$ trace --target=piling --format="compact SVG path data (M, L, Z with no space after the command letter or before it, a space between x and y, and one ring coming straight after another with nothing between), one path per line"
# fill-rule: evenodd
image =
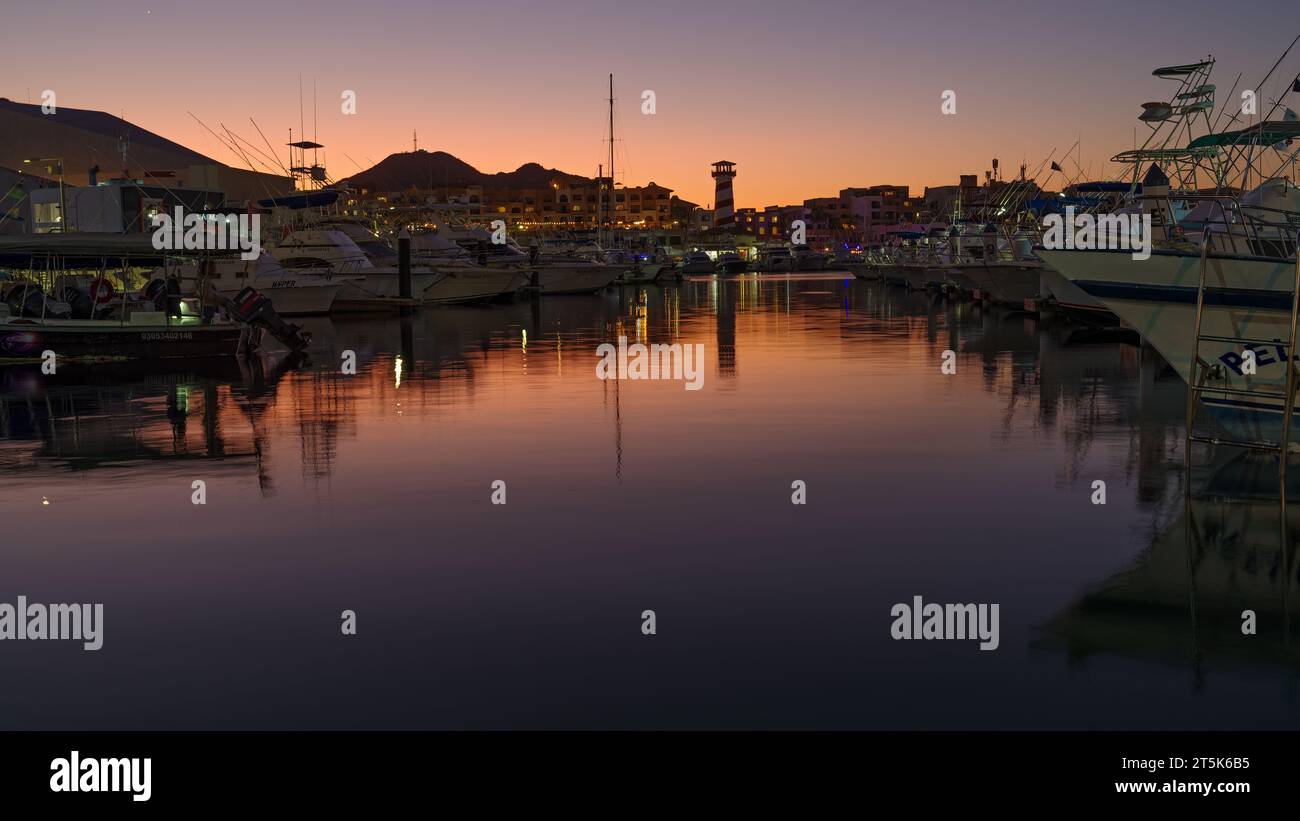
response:
M408 230L404 228L398 237L399 296L404 301L412 300L411 269L411 236Z

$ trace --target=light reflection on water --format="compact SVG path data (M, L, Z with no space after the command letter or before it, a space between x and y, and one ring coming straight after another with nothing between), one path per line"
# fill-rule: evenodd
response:
M410 320L305 320L315 337L309 363L298 369L275 357L243 369L233 361L163 372L141 364L0 372L0 599L105 602L106 649L86 654L63 643L0 643L0 671L9 683L2 728L372 727L1294 727L1297 660L1288 628L1295 572L1267 503L1205 505L1189 529L1181 491L1183 385L1137 346L1088 341L1071 326L836 278L770 276L641 287L587 297L425 311ZM1000 603L1001 650L983 654L972 643L890 641L890 606L913 599ZM596 347L626 334L630 341L705 344L704 389L686 392L681 382L611 382L595 379ZM1261 616L1260 636L1240 637L1240 610L1253 606ZM358 636L339 635L341 610L358 612ZM641 636L640 612L656 609L659 635ZM790 505L792 481L807 482L809 505ZM207 506L189 504L193 480L207 482ZM507 482L508 505L490 505L490 484ZM358 374L341 375L342 351L357 352ZM940 373L942 351L957 352L957 374ZM1107 482L1107 505L1091 505L1093 481Z

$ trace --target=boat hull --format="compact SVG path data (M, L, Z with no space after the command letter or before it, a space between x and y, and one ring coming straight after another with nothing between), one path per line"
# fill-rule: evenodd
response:
M272 283L268 285L255 281L254 286L271 300L273 308L280 316L323 315L332 312L334 303L343 287L344 283L334 283L315 285L295 285L291 283L281 284ZM233 298L238 294L240 289L219 291L222 297Z
M423 302L433 304L461 304L490 301L500 297L511 295L527 284L527 275L517 270L486 268L466 268L446 272L445 276L423 291L421 298Z
M1040 290L1043 296L1052 298L1061 310L1088 320L1110 323L1118 319L1102 302L1090 296L1058 271L1046 263L1040 270Z
M164 325L133 326L101 321L61 321L56 323L14 318L0 321L0 362L40 362L44 351L54 351L59 358L75 361L147 358L156 359L183 359L234 355L243 326L232 324L168 326Z
M1276 441L1281 435L1287 358L1297 359L1283 340L1290 336L1292 292L1296 276L1296 261L1273 258L1211 255L1207 258L1206 284L1200 334L1237 340L1277 340L1264 344L1205 340L1195 343L1195 319L1201 257L1193 253L1156 252L1147 260L1133 260L1130 252L1082 251L1037 251L1044 261L1142 336L1171 365L1185 382L1191 382L1193 354L1215 367L1215 375L1204 383L1206 387L1277 394L1273 396L1232 396L1206 391L1201 398L1235 438L1256 441ZM1248 349L1255 352L1256 373L1247 374L1243 354ZM1300 426L1293 422L1291 440L1300 442Z
M538 290L543 295L564 295L593 293L601 291L611 286L626 269L623 265L559 265L542 267L535 269Z
M961 266L962 273L970 282L992 301L1010 305L1022 306L1026 300L1035 299L1039 294L1042 265L1030 263L1008 263L988 264L974 263Z
M332 313L375 313L396 311L408 303L400 297L400 283L397 273L348 274L333 304ZM413 272L411 276L411 291L416 298L445 276L439 272Z
M693 261L683 264L681 270L683 274L692 275L705 275L714 273L714 269L715 263L711 261L706 262L701 260L699 261Z

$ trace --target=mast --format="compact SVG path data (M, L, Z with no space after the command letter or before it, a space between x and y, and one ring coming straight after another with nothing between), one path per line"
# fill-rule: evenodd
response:
M609 76L609 120L610 136L609 163L611 184L610 188L609 209L609 222L610 239L612 243L612 236L615 220L615 200L614 141L614 112L613 77L612 72Z

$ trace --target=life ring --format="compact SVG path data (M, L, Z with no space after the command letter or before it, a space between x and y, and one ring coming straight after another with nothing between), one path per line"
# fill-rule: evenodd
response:
M111 301L115 295L115 288L109 280L102 278L95 278L90 285L90 298L97 304L102 305Z

